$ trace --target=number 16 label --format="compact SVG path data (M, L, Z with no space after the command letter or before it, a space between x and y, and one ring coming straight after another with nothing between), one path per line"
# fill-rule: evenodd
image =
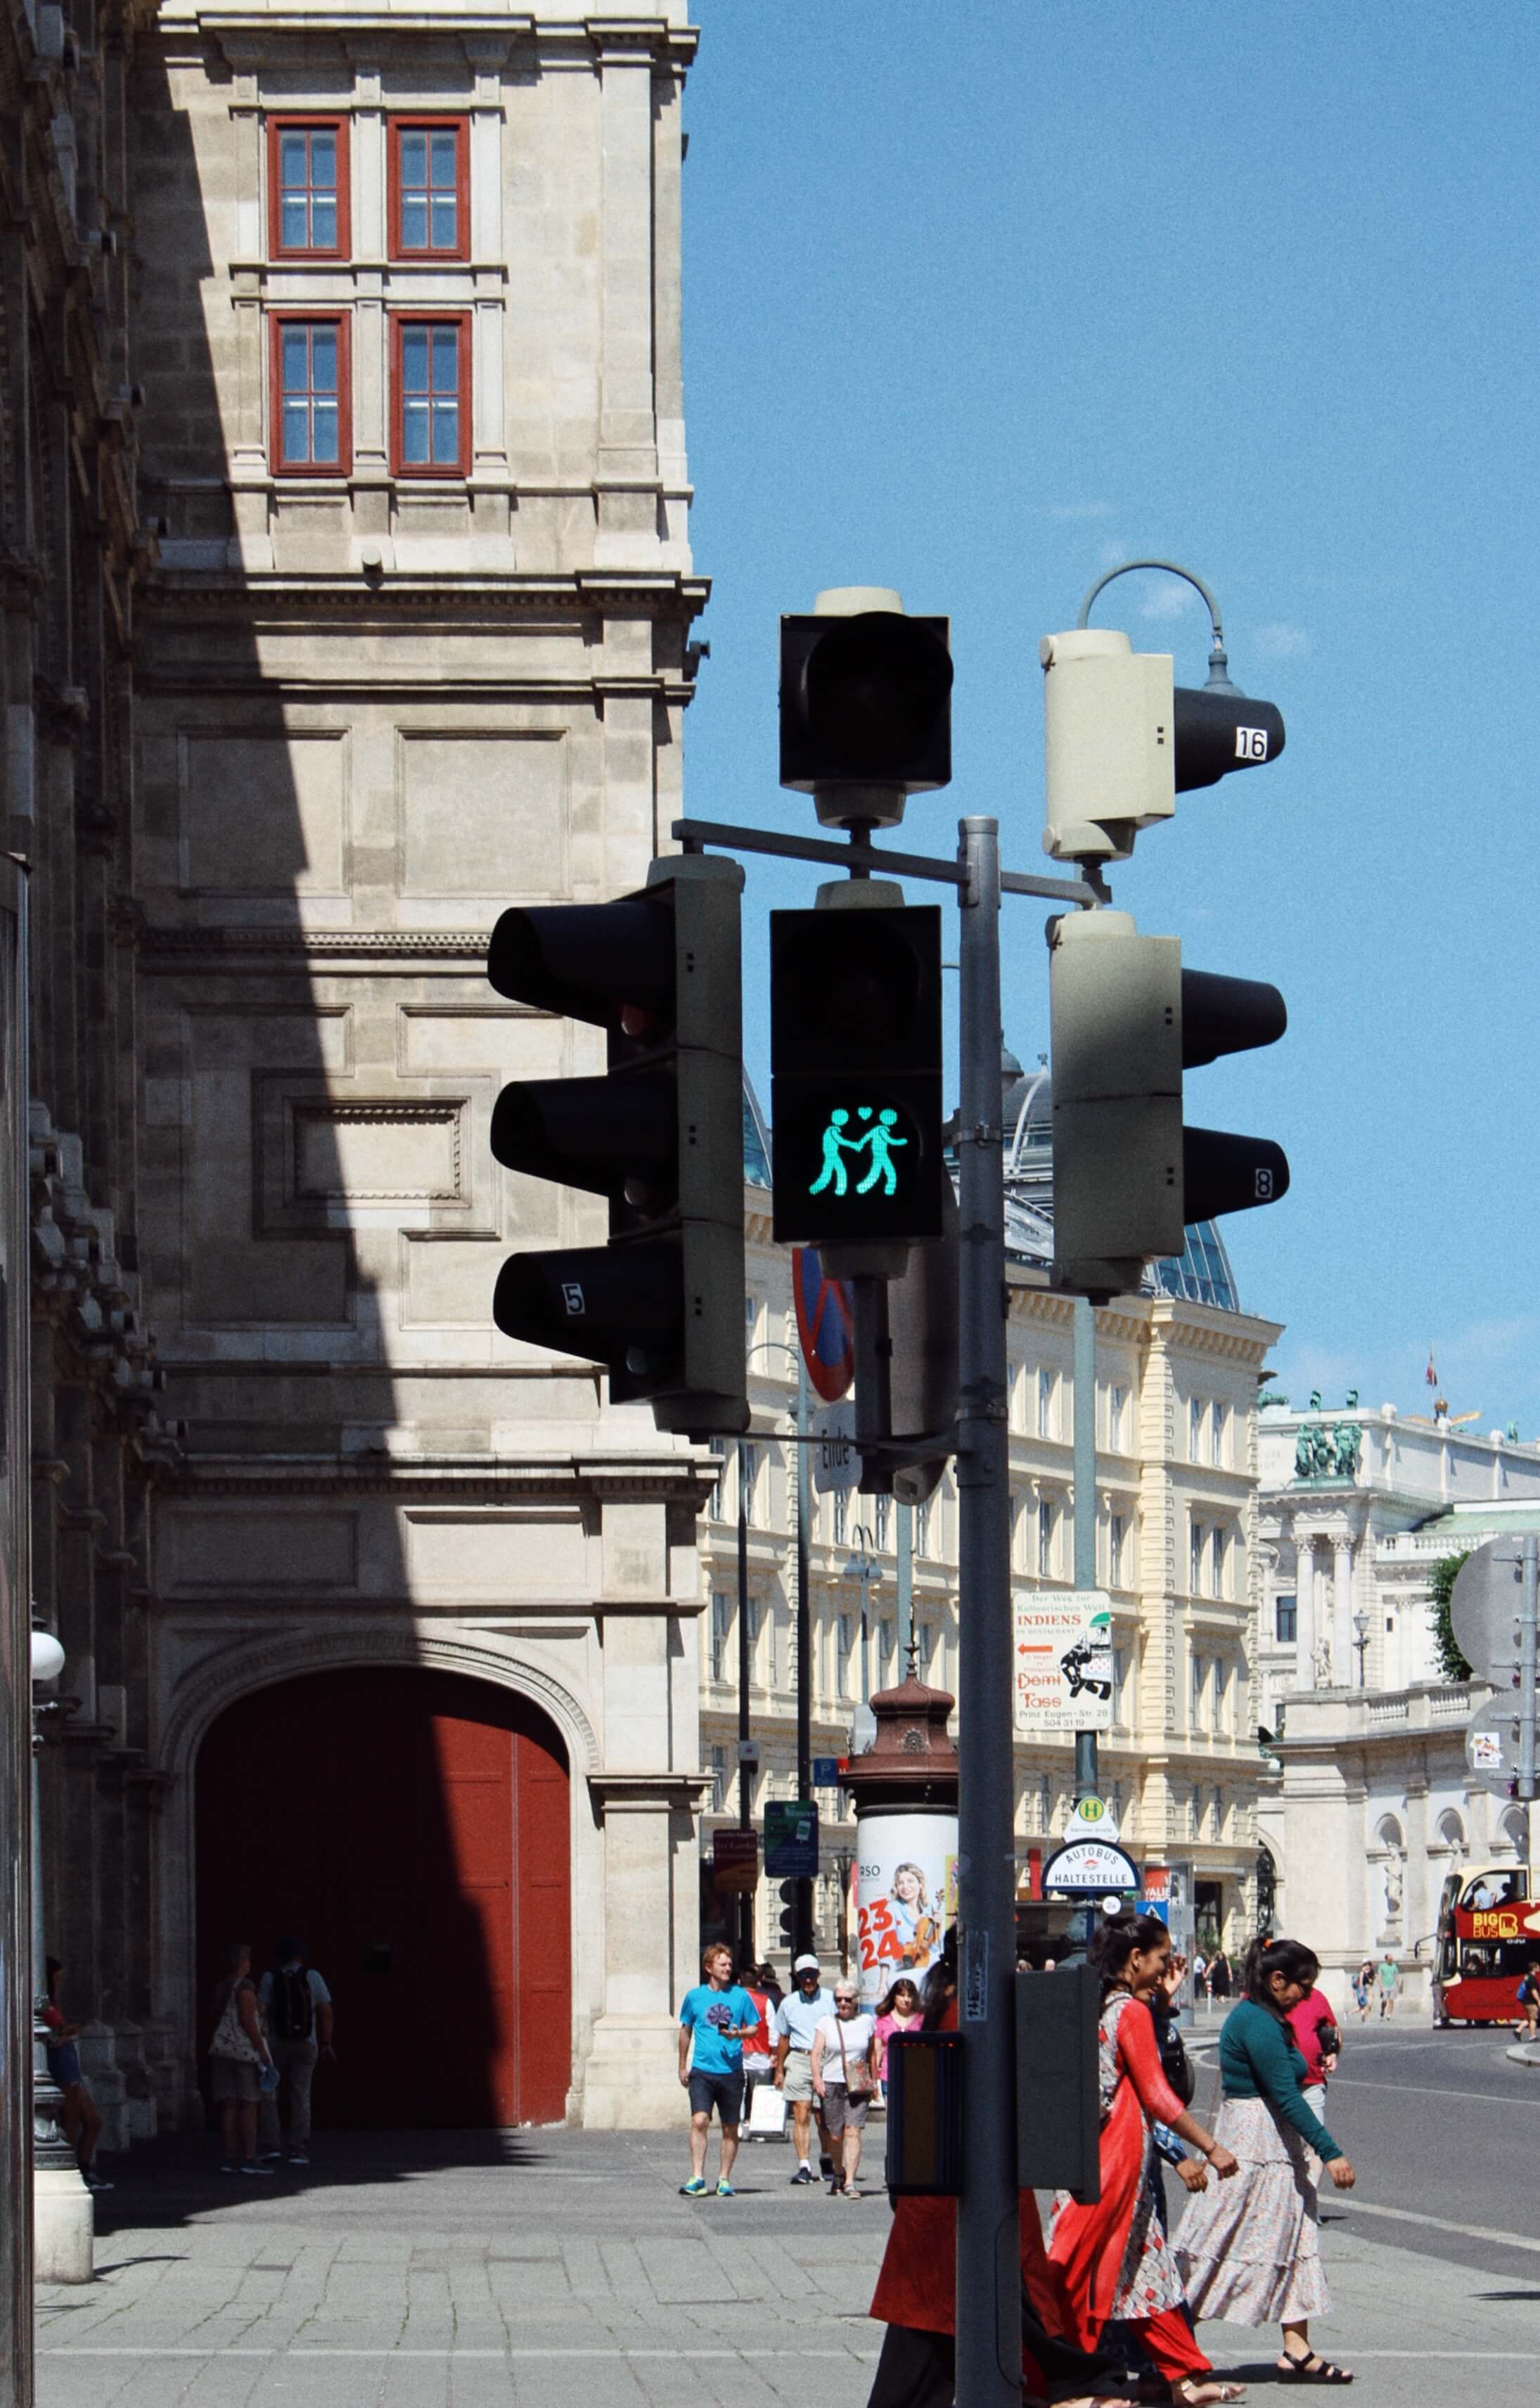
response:
M1268 736L1265 728L1238 726L1235 733L1235 758L1247 762L1262 762L1268 758Z

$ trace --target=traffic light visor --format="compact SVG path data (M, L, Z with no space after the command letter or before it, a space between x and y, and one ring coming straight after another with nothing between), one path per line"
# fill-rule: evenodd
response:
M669 901L631 898L596 906L560 906L508 909L497 920L489 946L487 976L497 992L510 998L612 1029L620 1027L622 1014L633 1009L661 1021L671 1018L675 1006L676 955L673 912Z

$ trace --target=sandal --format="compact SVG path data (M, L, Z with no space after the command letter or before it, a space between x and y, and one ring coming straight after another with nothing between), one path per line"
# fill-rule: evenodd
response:
M1278 2372L1284 2380L1333 2385L1348 2385L1354 2380L1352 2372L1322 2358L1316 2351L1302 2358L1286 2351L1278 2362Z
M1189 2377L1172 2385L1171 2393L1173 2400L1183 2403L1183 2408L1209 2408L1209 2403L1233 2402L1242 2400L1246 2395L1246 2386L1217 2379L1210 2381L1205 2378Z

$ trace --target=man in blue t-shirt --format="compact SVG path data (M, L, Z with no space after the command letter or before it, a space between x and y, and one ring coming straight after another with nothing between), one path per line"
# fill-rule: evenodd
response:
M688 1991L681 2005L678 2061L680 2084L688 2089L692 2110L690 2134L691 2179L680 2186L681 2196L704 2197L708 2188L705 2174L708 2130L714 2105L720 2119L720 2165L716 2195L724 2199L734 2195L729 2176L738 2149L743 2085L742 2040L758 2027L758 2011L749 1994L734 1983L732 1952L724 1943L712 1943L702 1953L703 1982Z

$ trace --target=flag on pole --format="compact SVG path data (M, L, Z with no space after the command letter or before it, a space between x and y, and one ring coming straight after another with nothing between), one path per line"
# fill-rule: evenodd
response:
M1431 1386L1436 1387L1438 1383L1438 1378L1433 1358L1433 1351L1431 1348L1429 1361L1425 1374L1425 1383Z

